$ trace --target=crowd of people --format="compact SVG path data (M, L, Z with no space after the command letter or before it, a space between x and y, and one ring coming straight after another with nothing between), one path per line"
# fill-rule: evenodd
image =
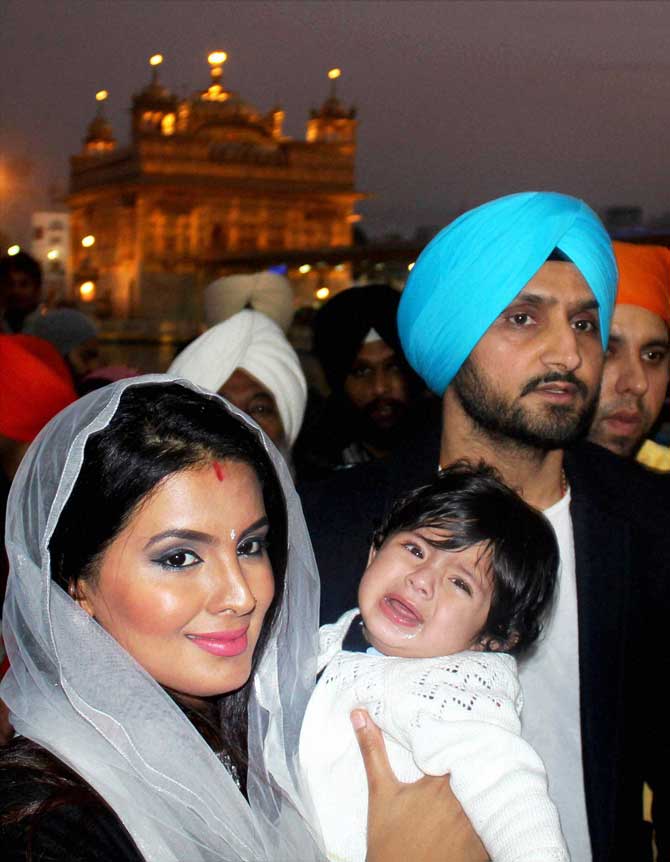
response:
M670 456L658 433L670 378L670 251L664 247L614 242L585 202L553 192L511 194L465 213L437 234L420 255L401 294L386 284L354 286L329 299L314 315L311 357L291 346L292 294L288 280L273 272L223 277L206 288L204 332L177 354L164 376L102 365L96 325L78 310L43 306L39 266L25 253L0 260L0 506L5 514L2 715L0 843L9 860L304 860L493 862L647 862L670 859L668 776L670 750L656 693L669 668L661 633L670 613L670 538L662 520L670 502ZM643 818L643 785L652 793L651 814Z

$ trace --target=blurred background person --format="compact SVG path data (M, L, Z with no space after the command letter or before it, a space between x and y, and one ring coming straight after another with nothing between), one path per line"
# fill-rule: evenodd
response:
M103 387L117 381L141 375L143 372L138 368L122 365L106 365L98 367L88 374L81 380L78 388L80 396Z
M613 242L619 273L618 290L607 351L597 412L589 434L589 439L618 455L630 457L635 455L645 465L664 472L670 470L670 450L647 438L659 418L667 394L670 371L669 329L670 323L670 250L664 247Z
M58 351L68 364L77 389L83 379L101 365L97 326L93 320L85 314L75 309L60 307L32 317L25 327L26 332L50 342Z
M0 331L8 334L21 332L29 316L37 310L40 304L42 288L42 271L39 262L26 252L20 251L13 256L7 255L0 257Z
M314 324L314 352L322 367L331 393L319 414L310 420L296 448L296 461L300 477L311 479L333 470L386 457L409 436L424 412L418 408L429 403L420 397L426 393L422 383L407 364L398 338L396 317L400 294L388 285L379 284L351 288L336 295L318 311Z
M247 308L263 313L276 323L284 333L288 331L294 316L294 305L293 290L287 278L276 272L268 270L251 274L236 274L222 277L209 284L205 290L204 302L205 310L205 321L208 328L228 319L238 312Z
M206 389L220 394L254 420L267 434L288 461L303 420L307 396L307 385L297 355L279 326L263 313L249 309L245 309L209 329L184 349L169 366L167 373L178 378L184 378Z
M14 335L0 335L0 419L0 518L3 540L0 544L0 613L2 608L8 573L8 563L4 543L4 528L7 499L13 478L30 443L53 416L77 398L68 367L56 349L47 342L32 336L18 334ZM0 743L5 742L12 734L4 704L0 700ZM0 677L4 674L6 667L4 649L0 636Z

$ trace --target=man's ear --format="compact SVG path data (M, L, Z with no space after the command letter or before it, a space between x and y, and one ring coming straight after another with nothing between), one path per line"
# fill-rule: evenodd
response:
M68 588L68 595L90 616L95 619L94 607L90 597L91 591L87 582L81 580L77 581L70 581Z
M370 548L366 565L368 568L375 558L378 550L374 543L373 543Z

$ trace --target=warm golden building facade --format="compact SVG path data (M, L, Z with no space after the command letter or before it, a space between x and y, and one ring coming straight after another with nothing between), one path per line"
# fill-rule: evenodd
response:
M170 330L176 321L183 336L201 321L202 288L215 277L228 272L265 268L258 261L281 264L284 251L297 268L296 252L351 246L356 194L354 182L356 139L356 112L343 106L333 90L321 109L311 113L304 142L282 135L283 112L278 107L264 115L222 85L223 53L210 54L211 80L207 89L181 100L158 82L156 57L152 82L133 98L130 146L120 149L101 109L89 128L82 152L71 159L70 209L74 283L76 298L87 298L100 315L125 320L144 321L148 329ZM95 239L86 249L80 241L87 236Z

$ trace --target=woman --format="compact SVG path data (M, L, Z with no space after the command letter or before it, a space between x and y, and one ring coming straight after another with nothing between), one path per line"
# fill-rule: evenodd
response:
M117 845L138 858L161 860L319 858L317 844L302 825L293 760L300 719L314 674L317 582L306 532L284 462L219 399L155 377L132 379L90 394L56 417L31 448L17 475L8 506L7 544L12 570L5 613L11 669L1 691L10 708L16 731L56 756L55 761L23 740L9 753L11 782L2 792L6 845L39 847L39 817L6 822L13 803L48 806L88 796L81 805L113 810L120 823ZM108 816L98 837L101 854L116 829ZM54 812L47 844L60 840ZM40 771L49 791L37 787L34 778ZM245 715L249 708L247 757ZM62 763L75 771L61 776ZM254 687L244 685L253 670Z
M273 447L220 398L159 377L132 378L90 394L58 415L35 441L19 469L9 499L6 541L12 569L5 612L11 668L0 689L20 738L3 752L0 773L0 841L5 859L140 860L321 860L319 842L304 825L295 764L299 726L315 673L317 582L310 544L286 465ZM357 716L363 752L376 793L371 805L370 859L392 862L409 832L405 811L424 813L445 785L438 780L407 790L393 782L372 724ZM463 818L455 808L453 836L463 834ZM389 816L402 839L390 835ZM445 858L443 837L434 845Z

